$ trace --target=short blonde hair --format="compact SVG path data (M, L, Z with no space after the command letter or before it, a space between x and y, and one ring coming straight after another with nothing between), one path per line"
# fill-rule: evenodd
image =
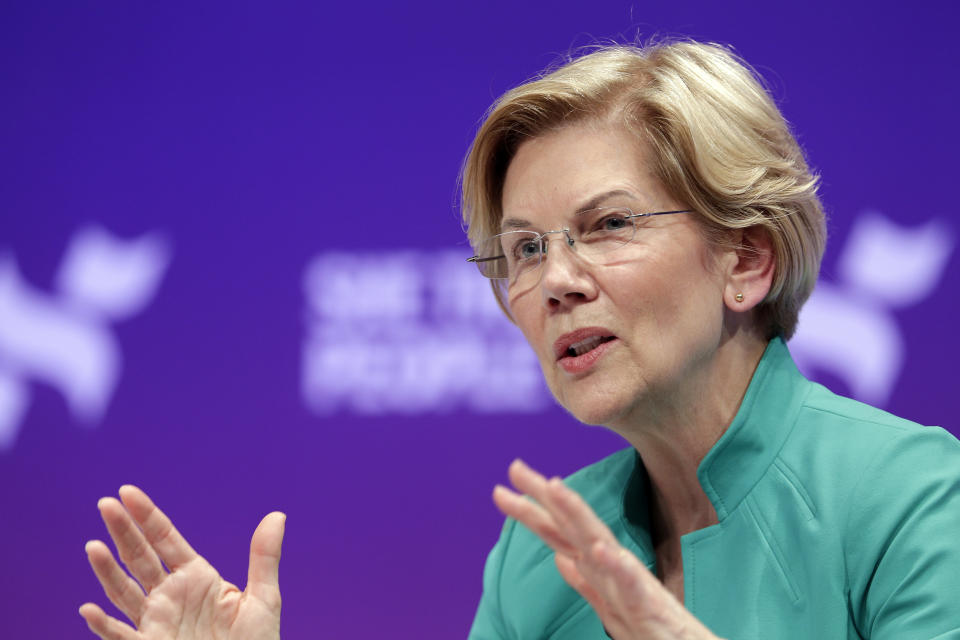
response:
M709 240L722 245L730 230L762 227L772 240L776 268L770 292L757 308L758 320L769 335L793 335L800 309L815 285L826 238L824 213L817 194L818 177L812 173L788 125L757 76L746 63L725 46L679 40L639 47L618 45L598 48L504 94L489 110L468 152L461 175L462 209L469 239L476 249L482 240L498 232L502 214L502 190L508 165L522 142L576 122L608 120L621 123L651 147L655 172L672 196L696 211ZM499 303L507 310L502 289L494 286Z

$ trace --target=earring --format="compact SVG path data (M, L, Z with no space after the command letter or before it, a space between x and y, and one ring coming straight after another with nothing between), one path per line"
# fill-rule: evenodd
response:
M735 296L735 300L738 302L743 302L744 300L744 296L742 292L738 292Z

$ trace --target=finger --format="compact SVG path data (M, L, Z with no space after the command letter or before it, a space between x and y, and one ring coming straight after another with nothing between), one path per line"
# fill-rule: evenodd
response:
M557 521L548 503L547 481L545 477L527 465L521 459L515 459L508 469L508 474L514 486L521 492L534 499L537 503L531 503L528 499L517 503L519 507L534 505L537 516L536 521L526 524L549 523L548 528L544 530L544 533L557 541L558 545L555 550L572 553L571 542L563 531L565 524Z
M263 518L254 533L251 542L247 587L246 592L264 602L269 608L279 610L280 606L280 595L278 574L282 542L285 531L286 515L279 512L272 512Z
M608 637L617 638L623 638L630 637L630 630L621 616L581 572L578 568L578 562L570 557L557 554L556 559L556 564L561 575L591 606L599 618Z
M133 576L148 592L166 577L166 573L157 554L124 506L116 499L108 497L100 500L98 506L101 516L116 547L118 555Z
M609 544L616 545L616 540L609 528L599 519L591 507L574 491L569 488L558 478L553 478L546 483L545 498L545 503L556 521L564 528L564 532L573 543L582 548L585 552L590 550L596 542L601 541Z
M568 555L562 554L556 554L555 561L559 572L566 582L578 592L591 606L597 613L600 618L605 621L608 616L609 607L599 592L589 582L578 569L576 561Z
M508 469L508 475L513 485L522 493L526 494L541 503L546 499L547 479L542 475L527 465L518 458L513 461Z
M597 518L590 507L575 492L570 489L558 478L547 479L520 460L516 459L510 466L509 473L512 482L518 489L537 500L549 513L558 529L570 543L580 547L582 553L587 553L593 544L599 539L610 541L614 539L608 528Z
M694 616L662 585L636 556L622 547L615 548L605 543L598 543L592 555L599 569L608 579L601 595L610 608L609 623L605 622L616 636L653 616L667 627L688 629L690 637L716 637ZM591 584L602 584L598 581L588 579ZM578 568L583 569L582 563Z
M590 553L576 558L557 558L558 568L566 581L578 591L597 613L608 636L615 638L628 637L637 630L637 624L643 624L643 615L637 615L645 604L640 593L635 588L636 576L625 570L619 554L633 555L617 544L617 551L611 551L611 546L603 542L597 542Z
M105 593L112 603L126 615L135 625L139 625L141 615L144 602L144 595L139 584L127 575L116 561L107 546L98 540L88 542L84 547L90 564Z
M599 541L594 547L590 556L592 566L586 570L591 571L607 579L592 581L604 594L608 602L613 603L617 602L633 605L643 602L645 598L650 598L653 593L669 593L636 556L619 544L615 545Z
M494 487L493 498L498 508L506 515L514 518L531 530L556 552L561 553L574 554L578 552L558 530L549 513L536 503L500 485Z
M589 561L578 565L591 585L595 587L608 607L607 616L604 621L605 626L617 637L653 616L662 621L667 621L671 624L679 622L676 617L685 611L636 556L621 546L599 542L591 552Z
M90 630L103 640L142 640L140 634L126 624L108 615L98 606L92 603L86 603L79 608L80 615L85 619Z
M170 520L150 499L143 491L132 485L124 485L119 491L121 500L141 529L146 539L159 557L173 571L199 556L176 529Z
M629 637L619 617L615 616L607 602L603 598L580 572L574 559L568 556L557 554L555 558L557 567L564 580L574 588L590 605L600 619L607 636L612 638Z

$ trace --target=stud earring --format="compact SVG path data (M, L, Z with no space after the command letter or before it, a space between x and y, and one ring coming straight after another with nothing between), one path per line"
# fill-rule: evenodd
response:
M735 300L738 302L743 302L744 300L744 296L742 292L738 292L735 296Z

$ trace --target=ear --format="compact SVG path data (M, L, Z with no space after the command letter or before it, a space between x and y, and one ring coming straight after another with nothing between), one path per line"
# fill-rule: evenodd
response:
M735 312L747 312L764 300L770 290L776 265L771 237L767 230L759 226L754 226L742 230L738 230L733 238L734 244L734 256L727 275L727 281L724 292L724 301L728 309Z

